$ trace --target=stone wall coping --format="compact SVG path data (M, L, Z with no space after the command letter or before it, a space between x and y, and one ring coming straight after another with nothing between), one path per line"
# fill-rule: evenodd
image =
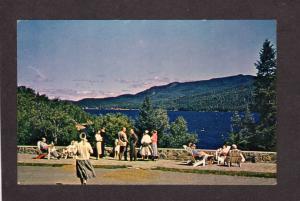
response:
M277 152L261 151L241 151L244 153L258 153L273 154L277 154ZM178 148L158 148L158 150L167 150L180 151L184 151L184 149ZM37 146L35 145L19 145L16 147L21 148L37 148ZM210 152L214 152L217 150L215 149L199 149L201 150ZM59 149L67 147L68 146L54 146ZM106 148L111 148L113 147L106 146Z

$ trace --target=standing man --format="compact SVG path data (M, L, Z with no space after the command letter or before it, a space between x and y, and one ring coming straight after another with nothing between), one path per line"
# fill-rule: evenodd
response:
M124 126L121 131L118 134L118 142L120 146L119 160L121 160L123 155L124 155L125 152L125 154L124 159L127 160L127 151L126 149L128 141L127 138L126 132L126 128Z
M151 142L152 152L153 150L152 155L152 160L158 159L158 150L157 146L158 138L157 132L155 129L153 132L152 130Z
M135 133L133 129L130 129L130 137L129 141L130 147L130 161L134 160L135 162L137 158L136 146L138 141L138 137Z
M101 131L102 142L101 147L102 153L101 154L101 158L105 157L105 145L106 139L105 128L102 128Z
M103 139L100 133L101 133L100 130L95 134L96 145L97 153L97 160L101 159L100 158L101 153L102 155L102 143Z

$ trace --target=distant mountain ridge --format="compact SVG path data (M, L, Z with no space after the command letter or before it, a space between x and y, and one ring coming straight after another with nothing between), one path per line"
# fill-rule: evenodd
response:
M136 94L126 94L115 97L103 98L87 98L72 102L82 107L105 109L119 108L128 109L138 109L146 96L150 97L154 106L170 110L210 111L241 111L245 110L247 106L253 102L253 84L256 76L246 75L238 75L219 78L215 78L208 80L185 82L173 82L166 85L152 87Z

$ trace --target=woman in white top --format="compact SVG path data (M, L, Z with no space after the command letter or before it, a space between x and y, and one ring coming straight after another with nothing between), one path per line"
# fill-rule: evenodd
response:
M95 138L96 142L97 154L97 160L99 160L100 156L102 153L102 143L103 139L101 135L100 130L96 133Z
M142 160L143 160L149 156L152 155L152 149L150 143L151 145L151 138L148 133L150 132L147 130L146 130L141 140L142 147L141 150Z
M87 141L85 133L81 133L80 136L81 141L80 142L76 144L77 153L76 160L76 172L78 179L79 177L82 185L86 185L87 179L95 177L95 171L92 165L89 160L91 152L92 154L93 152L93 150L89 142Z

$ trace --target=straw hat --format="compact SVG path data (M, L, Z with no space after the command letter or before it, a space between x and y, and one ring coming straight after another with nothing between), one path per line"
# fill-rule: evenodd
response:
M81 130L85 129L86 127L80 124L76 124L76 126L75 124L76 128L78 131Z

